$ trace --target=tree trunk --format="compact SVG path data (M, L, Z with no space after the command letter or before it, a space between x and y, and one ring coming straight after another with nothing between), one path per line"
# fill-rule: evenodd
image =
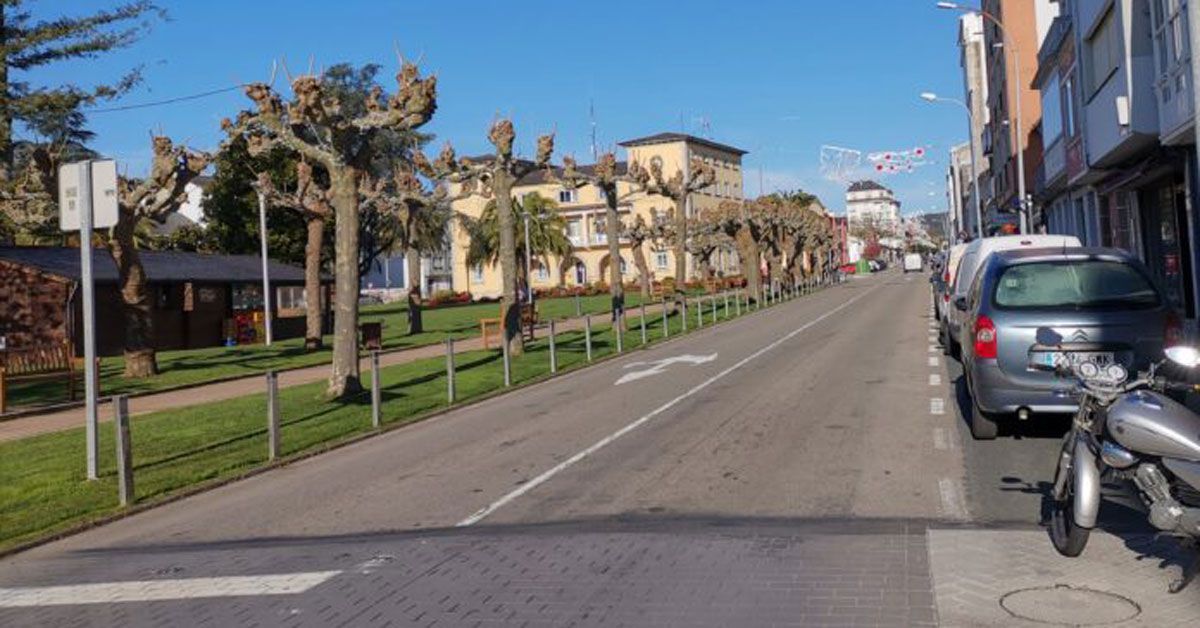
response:
M506 172L497 172L493 179L493 190L496 201L499 236L499 259L501 267L502 287L502 307L505 323L505 341L509 343L510 356L517 356L523 354L523 335L520 328L521 320L517 289L517 262L514 218L512 204L511 189L515 179Z
M688 276L686 251L688 219L686 214L687 196L685 192L676 202L674 222L675 226L675 236L673 244L673 251L675 258L675 278L677 290L682 291L686 288L687 274Z
M305 351L315 351L323 348L323 310L321 296L320 272L325 223L325 218L314 214L309 214L306 222L307 236L305 248L305 284L306 318Z
M145 378L157 374L156 357L153 342L152 309L144 270L134 244L134 231L137 219L122 212L110 240L110 251L118 270L118 283L122 300L125 322L125 336L124 351L125 365L124 376L130 378Z
M612 188L604 191L606 202L606 220L605 229L609 255L609 277L612 313L614 323L624 320L618 316L623 313L625 306L623 279L621 269L622 261L619 238L620 234L620 219L617 208L617 198L615 184Z
M359 220L357 183L354 170L346 166L330 169L332 203L335 214L335 279L334 326L332 370L326 395L333 398L342 398L361 392L358 345L359 245Z
M651 294L652 282L650 270L643 250L643 242L632 243L632 254L635 265L639 273L639 286L641 295L644 301L648 301Z
M702 256L698 258L700 274L699 280L706 281L710 278L712 274L710 258L707 256Z
M405 261L408 289L407 302L408 320L409 326L408 335L423 333L422 307L421 302L422 297L421 264L421 255L415 248L408 248L405 254Z
M743 227L738 232L735 239L740 259L742 271L747 281L747 289L751 298L757 301L761 299L761 278L759 270L760 251L757 243L750 233L748 228Z

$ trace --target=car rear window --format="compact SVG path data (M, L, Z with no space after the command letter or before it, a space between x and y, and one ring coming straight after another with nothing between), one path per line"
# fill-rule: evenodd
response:
M1133 266L1120 262L1096 260L1038 262L1013 265L1003 270L997 282L994 294L994 304L1000 308L1066 309L1070 310L1097 309L1153 308L1159 305L1160 299L1157 291L1149 280Z

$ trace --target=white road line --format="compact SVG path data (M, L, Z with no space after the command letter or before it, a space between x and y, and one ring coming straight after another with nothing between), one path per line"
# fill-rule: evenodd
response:
M849 306L885 284L878 284L790 332L693 387L685 392L551 468L456 524L459 528L473 525L500 508L549 480L553 477L683 401L820 322Z
M948 450L952 447L946 431L944 428L938 427L940 428L934 428L933 433L933 437L935 449L942 451Z
M941 384L941 375L937 373L930 373L929 376L929 386L937 386Z
M937 397L933 398L930 398L930 414L935 415L941 415L945 414L944 401L942 398Z
M931 356L928 358L928 362L929 366L934 367L938 366L939 364L938 358L935 356Z
M243 596L286 595L303 593L341 573L341 571L321 571L316 572L270 575L214 577L165 580L132 581L36 587L0 588L0 608L31 607L58 605L96 604L122 602L143 602L203 598Z
M968 515L960 495L957 484L952 480L948 478L941 478L938 483L941 502L941 507L943 514L951 518L962 520L968 519Z

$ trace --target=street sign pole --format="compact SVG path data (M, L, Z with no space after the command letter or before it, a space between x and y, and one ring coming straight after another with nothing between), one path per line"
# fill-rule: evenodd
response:
M99 449L96 389L94 291L92 257L93 207L91 171L92 161L83 161L79 169L78 205L80 224L81 276L83 299L83 312L86 426L87 474L89 481L98 479L98 465Z
M264 194L259 190L258 198L260 225L260 231L261 251L264 315L265 343L269 347L272 343L273 338L272 327L272 313L270 288L269 284L266 203Z

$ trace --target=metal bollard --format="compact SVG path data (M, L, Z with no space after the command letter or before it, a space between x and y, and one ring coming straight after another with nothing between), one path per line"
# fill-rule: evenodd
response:
M681 332L685 334L688 330L688 319L687 300L685 296L681 301Z
M120 505L126 506L134 501L134 483L127 395L118 395L113 398L113 404L115 412L115 432L118 485L118 494Z
M640 321L641 343L642 345L646 345L648 341L647 337L646 316L646 309L645 304L643 301L640 305L640 315L641 313Z
M698 297L696 301L697 328L698 329L703 327L703 312L702 297Z
M501 341L502 345L502 355L504 382L505 387L511 386L511 366L509 341L507 335L506 321L501 321L502 329Z
M575 316L578 317L582 315L580 296L577 293L574 297L575 309Z
M727 291L723 293L724 306L723 315L724 319L729 319L729 294Z
M448 404L453 404L456 399L455 374L455 367L453 343L453 338L447 338L446 343L446 361L447 383L447 394Z
M380 352L374 349L371 353L371 366L372 370L371 377L372 426L377 429L381 424L381 396L380 373Z
M740 317L742 313L741 310L742 295L740 290L736 291L734 295L735 311L735 316Z
M663 337L668 339L670 334L669 329L668 311L667 304L665 298L662 302Z
M585 316L585 335L586 357L588 362L592 361L592 346L591 331L590 314Z
M268 433L268 450L269 460L274 460L280 456L280 415L278 397L278 374L274 371L268 371L266 375L267 383L267 411Z
M557 371L556 343L555 336L555 322L552 318L549 322L549 334L548 338L549 344L550 368L550 373L554 375Z
M710 303L712 307L712 323L716 324L717 320L717 306L716 301L715 296L710 296Z

